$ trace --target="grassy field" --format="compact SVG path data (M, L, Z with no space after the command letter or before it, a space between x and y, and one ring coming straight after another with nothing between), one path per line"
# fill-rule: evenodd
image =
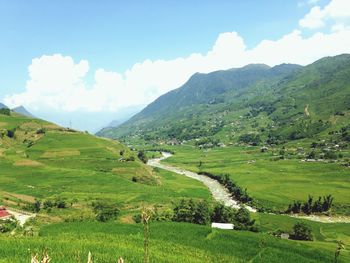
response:
M92 252L95 257L95 262L115 262L120 255L128 262L142 262L143 252L143 233L142 226L134 223L132 215L139 213L142 206L158 205L162 209L171 208L173 202L182 198L189 198L211 200L212 198L207 188L199 182L186 177L162 170L149 168L136 158L137 154L118 142L99 138L85 133L65 129L44 121L26 118L16 115L9 117L0 115L0 193L1 203L11 207L22 207L38 199L42 201L61 199L67 202L67 209L41 210L33 222L28 222L24 229L32 229L33 236L26 236L23 229L17 229L14 235L0 233L0 262L29 262L30 253L48 251L54 262L86 262L88 251ZM347 224L325 224L309 222L313 230L315 242L304 242L278 239L267 233L280 229L288 233L299 219L267 214L255 214L256 224L262 232L226 231L214 230L207 226L167 222L151 224L151 262L280 262L281 258L286 262L332 262L337 240L342 240L346 245L350 243L350 230ZM261 154L257 148L219 148L204 152L191 147L171 147L176 153L168 162L196 171L200 169L217 173L229 172L233 179L249 189L250 194L269 205L281 207L297 196L292 190L284 191L278 185L286 181L280 170L287 172L293 186L302 186L313 172L309 167L314 167L318 182L324 182L323 189L314 185L312 194L326 195L332 189L337 189L338 194L331 192L339 203L347 204L348 196L348 182L342 178L348 175L347 170L339 174L340 169L336 170L339 181L325 177L334 177L334 164L301 164L311 166L299 171L297 161L271 161L271 154ZM121 210L120 215L116 221L105 223L96 222L91 203L97 200L103 200L117 204ZM350 260L349 251L342 251L341 263ZM161 156L156 152L145 152L148 158ZM304 199L308 193L306 185L299 197ZM270 187L277 190L265 192L263 187ZM249 187L255 185L258 181L257 188ZM202 167L197 167L202 160ZM321 168L315 165L326 165ZM324 173L318 174L321 169Z
M217 174L222 174L226 173L230 174L231 178L241 186L248 189L248 193L266 207L271 207L277 209L284 209L295 200L300 200L305 201L309 194L315 197L333 194L335 201L335 210L344 213L350 214L350 169L336 163L314 162L303 162L299 159L273 160L277 158L271 150L266 153L261 153L259 147L234 147L216 148L207 150L203 150L190 146L168 146L171 150L175 151L175 155L164 162L194 171L205 171Z
M152 262L266 262L281 262L282 257L284 262L332 262L335 244L327 243L321 241L307 242L299 242L279 239L266 234L259 234L248 232L215 230L210 227L179 223L152 223L151 227L150 252ZM1 248L0 253L0 262L27 262L30 253L43 251L47 249L54 262L86 262L88 251L92 252L95 257L95 262L116 262L117 257L122 256L126 262L143 262L143 241L142 226L111 223L81 222L77 223L67 223L53 224L42 228L39 237L26 238L0 237ZM347 262L350 258L347 251L343 251L340 262Z
M155 171L138 160L135 153L131 152L127 147L115 141L99 138L85 133L68 130L43 121L21 117L17 115L11 117L0 115L1 130L3 134L0 146L1 151L0 162L1 169L0 180L0 199L5 205L14 206L23 206L36 198L42 201L57 199L63 199L70 205L68 209L50 212L61 217L81 214L81 210L91 211L90 202L99 199L108 200L119 204L123 212L138 210L142 203L153 205L170 206L172 201L180 198L187 197L210 199L210 193L203 185L198 182L182 176L163 171ZM6 134L8 129L16 129L14 137L10 139ZM41 129L45 129L44 134L37 131ZM133 157L136 161L125 161Z

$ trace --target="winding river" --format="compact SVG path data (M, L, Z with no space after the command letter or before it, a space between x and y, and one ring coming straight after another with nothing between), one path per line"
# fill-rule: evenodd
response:
M200 181L207 186L215 200L222 203L227 206L238 209L243 205L246 208L251 212L256 212L256 209L247 205L240 204L235 200L232 197L225 187L222 186L219 182L204 175L202 175L176 167L161 163L161 161L168 158L172 156L172 154L166 152L162 152L162 157L160 158L150 159L147 164L153 167L157 167L166 170L179 174L184 175L193 179Z
M237 209L243 206L253 213L258 211L254 208L240 203L232 197L225 187L222 186L219 182L204 175L201 175L184 169L161 163L161 161L166 159L172 156L172 154L167 152L162 152L162 157L158 158L150 159L147 164L150 166L159 168L183 175L201 182L208 187L212 195L215 200L222 203L226 206L232 207ZM350 223L350 217L346 216L328 217L330 216L316 215L305 216L299 215L286 215L288 216L305 219L318 222L327 223Z

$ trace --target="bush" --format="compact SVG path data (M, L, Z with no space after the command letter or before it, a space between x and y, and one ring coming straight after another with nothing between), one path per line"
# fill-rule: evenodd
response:
M290 237L292 239L297 240L301 240L312 241L313 239L311 227L307 224L303 222L299 222L295 224L293 228L293 232Z
M58 201L57 199L55 204L57 208L62 209L66 208L66 202L63 200L59 199Z
M235 228L239 230L251 230L256 229L252 227L254 226L255 220L252 220L250 216L250 212L246 209L247 208L241 207L237 212L235 215ZM258 232L256 231L254 230L254 232Z
M261 143L260 136L256 134L244 134L239 137L239 141L245 143L250 144L254 146L255 146L259 145L260 141Z
M138 157L142 162L146 164L148 160L148 159L144 151L139 151L137 157L138 155Z
M45 134L46 130L43 128L39 128L36 132L36 134Z
M116 219L118 217L120 210L117 206L117 205L99 201L97 202L92 204L94 211L96 214L96 220L102 222L106 222L110 220Z
M126 159L127 162L131 161L135 161L135 157L133 156L131 156Z
M10 232L14 229L15 229L17 225L17 221L16 220L8 219L6 220L0 221L0 233L5 233Z
M286 209L286 213L300 213L302 212L308 215L312 214L313 213L317 213L328 212L331 208L332 207L334 198L330 195L324 196L321 198L320 196L317 200L313 201L313 197L309 195L308 200L302 204L301 203L300 201L294 201L293 205L289 205L287 211Z
M15 137L15 133L16 129L15 128L13 129L7 130L7 136L10 138L14 138Z
M205 225L209 224L210 222L227 223L234 223L235 229L242 230L247 230L257 232L258 230L255 225L255 220L251 220L250 213L246 208L241 207L238 211L229 207L225 207L223 204L217 203L213 206L209 206L207 202L203 201L195 201L191 199L189 200L182 199L173 209L174 214L172 220L178 222L184 222Z
M10 116L11 114L11 113L10 109L5 108L1 108L0 110L0 114Z
M46 200L45 202L44 200L43 207L44 209L48 209L53 207L53 205L52 201L48 200Z
M191 199L189 200L182 199L174 208L173 210L174 212L173 221L179 222L183 222L199 224L205 225L210 223L210 215L209 210L208 203L204 201L200 201L196 202Z

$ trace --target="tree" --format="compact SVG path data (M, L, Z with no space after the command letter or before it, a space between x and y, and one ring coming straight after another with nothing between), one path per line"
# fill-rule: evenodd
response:
M211 220L212 222L225 223L230 223L234 222L235 217L235 213L236 211L234 209L227 207L220 203L217 203L214 207L211 214Z
M0 114L10 116L11 114L11 113L10 109L5 108L1 108L0 110Z
M193 218L192 222L196 224L205 225L210 223L210 214L208 204L206 201L199 201L195 206L194 211Z
M138 157L142 162L146 164L148 160L148 159L144 151L139 151L137 157L138 155Z
M332 196L333 195L327 195L329 196L324 196L323 199L323 203L322 205L323 211L328 211L331 207L333 203L333 199L334 200Z
M241 207L237 212L235 215L235 221L237 224L237 229L248 229L249 227L254 225L255 221L256 220L251 220L250 213L245 207Z
M115 204L111 204L99 201L100 202L93 203L94 212L96 213L96 220L100 221L101 222L105 222L114 219L116 219L119 214L120 210Z
M306 201L302 207L302 210L305 214L310 215L312 212L313 201L313 197L309 195L307 203Z
M196 202L191 199L189 200L182 199L173 209L174 213L173 217L173 221L181 222L185 222L205 225L209 223L210 221L210 213L208 203L204 201L198 201Z
M295 224L293 228L293 232L291 236L291 239L300 240L312 241L313 239L311 227L307 224L303 222L299 222Z
M41 202L39 200L35 200L34 204L33 205L33 212L38 213L40 210L41 206Z

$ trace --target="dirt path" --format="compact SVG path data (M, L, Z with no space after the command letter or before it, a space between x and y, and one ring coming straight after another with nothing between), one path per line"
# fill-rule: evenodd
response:
M166 170L192 178L202 182L202 183L208 187L214 199L219 202L222 202L224 205L235 208L240 208L242 204L238 203L238 201L234 200L227 190L226 188L225 188L215 180L203 175L198 174L181 168L176 167L161 163L161 161L168 158L172 156L172 154L166 152L162 152L163 157L160 158L150 159L147 164L153 167L157 167ZM350 223L350 217L345 216L333 217L314 215L307 216L299 215L286 215L289 216L318 222L327 223ZM258 211L254 208L246 205L244 205L249 211L254 213Z
M35 217L35 214L24 212L17 210L17 209L15 210L11 208L8 208L7 211L17 219L21 227L22 226L28 221L26 220L28 220Z

